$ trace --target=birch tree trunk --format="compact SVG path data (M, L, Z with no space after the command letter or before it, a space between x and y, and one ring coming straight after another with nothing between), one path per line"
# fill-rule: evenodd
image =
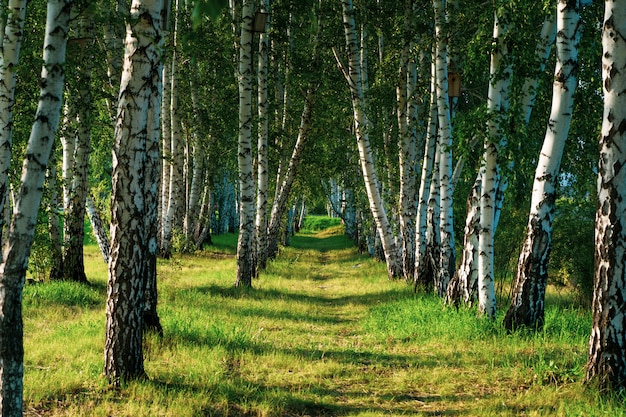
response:
M296 172L306 143L309 138L309 132L311 127L314 92L314 87L309 87L306 96L297 139L288 165L283 177L283 182L277 186L278 192L273 204L271 212L267 235L267 256L271 259L277 255L278 251L278 242L281 224L285 211L287 202L290 195L292 187L296 177Z
M268 195L268 144L269 134L268 103L268 69L269 65L268 54L268 44L269 22L266 25L265 32L261 33L259 41L257 77L258 88L258 102L257 106L258 120L257 128L258 132L257 155L257 207L255 227L256 227L256 253L257 265L259 270L264 270L267 262L267 230L268 222L267 217ZM261 12L269 12L269 0L263 0L260 9Z
M0 56L0 77L3 81L0 85L0 213L4 213L8 205L9 193L9 183L8 176L10 168L12 141L12 125L16 77L15 71L18 65L20 49L22 40L27 0L10 0L7 8L8 12L6 24L2 33L2 50ZM6 225L4 216L0 214L0 248L4 243L2 234Z
M435 78L436 72L434 58L431 63L430 110L429 119L427 130L425 148L421 171L421 179L418 197L418 209L416 231L416 249L414 279L414 284L417 286L428 287L433 281L430 258L428 238L429 234L429 202L431 198L430 192L434 177L435 156L437 145L437 118L436 85Z
M70 182L65 186L69 188L68 203L65 215L63 266L63 279L80 282L88 282L85 274L83 253L85 206L86 199L88 192L88 171L91 135L91 108L92 104L91 89L91 75L93 59L94 33L94 21L83 12L78 18L77 40L72 41L70 45L75 69L75 98L69 102L76 108L70 112L76 115L76 125L75 136L68 139L74 143L73 150L73 161Z
M435 26L436 48L435 58L436 74L436 90L438 114L438 124L439 144L438 148L439 170L440 200L440 255L437 273L435 275L435 290L441 297L445 297L448 284L455 271L455 250L453 220L452 156L451 152L452 140L452 131L450 105L448 89L447 46L446 33L444 28L445 22L445 0L433 0L435 16Z
M544 317L544 304L555 202L556 198L555 189L562 155L570 124L577 81L578 54L577 50L580 39L580 0L573 1L559 0L557 7L557 59L554 78L552 107L544 141L535 175L526 238L519 259L511 304L504 318L504 325L508 330L523 326L542 328Z
M144 303L146 264L152 246L156 252L156 241L152 240L146 226L147 218L152 211L154 203L145 191L155 186L149 182L151 174L146 168L153 148L147 144L147 136L154 128L154 113L150 114L153 92L159 91L158 80L160 66L162 34L161 27L162 0L133 0L131 7L131 18L127 26L123 71L118 104L118 115L115 132L115 142L113 150L111 220L111 254L106 306L106 329L104 351L104 373L111 383L118 385L123 381L145 376L142 346L142 337L144 326Z
M468 197L463 250L460 264L449 286L447 294L447 303L457 305L462 302L468 304L472 303L477 299L478 255L478 240L480 229L480 196L483 170L479 170L476 180ZM543 72L549 57L556 34L556 24L553 13L544 20L538 44L535 49L535 57L539 73ZM525 124L529 122L537 93L538 76L526 78L522 88L522 104L523 120ZM493 234L497 229L498 220L502 205L506 181L503 177L497 181L498 185L496 195Z
M182 126L179 113L179 88L178 59L179 39L181 9L180 0L176 0L175 7L175 19L173 37L171 70L169 74L170 80L170 95L169 110L171 127L170 154L169 194L167 200L167 211L163 220L163 230L161 246L162 257L167 258L171 257L173 232L179 230L182 223L181 209L180 205L184 200L184 151L185 145L183 139Z
M361 75L361 66L359 60L357 40L353 6L351 0L342 0L342 4L344 31L348 56L348 70L342 67L346 79L350 88L357 142L360 158L360 163L371 211L376 224L377 231L381 239L387 267L388 277L394 279L402 276L402 265L398 250L379 190L379 186L369 139L369 124L366 114L366 107Z
M24 362L22 304L22 294L31 246L34 238L35 226L42 195L42 187L49 158L60 118L65 76L64 67L68 27L72 2L63 0L50 0L48 4L41 79L40 99L28 143L22 170L21 180L6 243L3 248L3 260L0 264L0 347L0 416L5 417L23 416L23 384Z
M603 46L602 67L604 102L604 112L600 144L601 148L598 169L598 208L596 216L595 241L595 264L594 291L592 307L593 317L589 346L589 354L585 382L596 382L602 390L612 390L619 392L626 387L626 330L624 326L624 301L626 297L626 279L624 259L626 255L626 170L626 129L626 97L623 93L626 89L626 0L606 0L602 40Z
M102 221L99 211L90 195L88 195L86 199L86 210L97 242L105 263L108 264L110 251L110 240Z
M238 149L238 162L240 193L240 213L239 232L237 250L237 257L236 286L250 287L252 283L252 278L256 273L254 258L255 201L255 185L252 166L252 67L252 40L253 4L252 0L244 0L242 4L242 19L241 30L238 80L239 88L239 126Z
M146 151L144 197L145 204L144 225L146 233L147 251L145 255L145 288L143 310L143 330L151 331L163 336L163 330L157 310L158 295L157 282L158 235L159 231L158 223L159 211L159 187L161 174L160 135L161 124L160 116L163 84L161 79L162 69L162 61L158 60L155 67L151 73L147 119ZM157 50L162 50L164 45L164 39L161 35L155 41ZM162 27L166 25L167 15L161 14L165 21L160 21Z
M400 193L399 197L400 231L402 243L402 261L404 278L408 282L412 281L414 275L415 261L415 218L416 214L415 187L416 182L414 169L415 163L416 144L415 142L416 136L412 135L409 126L411 110L411 104L409 100L408 83L409 75L409 56L411 44L410 38L412 30L412 0L405 0L405 9L403 43L400 58L400 64L398 74L398 84L396 88L398 129L399 133L399 142Z
M508 104L508 95L512 73L510 65L506 62L508 52L505 40L505 36L508 29L509 17L505 5L497 8L494 14L493 42L490 67L490 78L487 105L489 115L488 126L488 135L485 141L481 174L478 247L478 308L480 313L494 320L496 313L495 279L494 274L494 242L499 170L499 151L506 143L504 124L507 120Z
M166 59L162 71L162 83L163 87L161 107L161 111L162 119L161 123L162 135L162 156L161 179L159 220L160 228L160 238L159 247L162 253L164 245L163 241L165 233L165 221L167 217L170 192L171 154L171 114L169 110L169 106L171 101L171 89L170 74L171 68Z
M50 256L52 264L50 268L49 280L57 280L63 277L63 252L61 236L60 217L58 214L59 209L58 204L58 186L55 156L52 151L48 165L46 178L48 199L48 227L50 242Z

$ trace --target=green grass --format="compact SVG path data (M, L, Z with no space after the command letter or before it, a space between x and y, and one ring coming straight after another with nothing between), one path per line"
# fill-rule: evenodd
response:
M236 235L214 236L214 245L192 256L177 256L159 263L159 309L165 337L148 336L145 341L145 364L149 379L130 383L118 389L109 387L102 376L106 269L94 245L86 248L89 286L60 282L28 285L24 292L26 347L25 416L312 416L449 415L472 416L625 416L626 412L619 398L602 397L582 384L590 320L588 312L571 306L569 294L550 292L544 331L508 334L496 323L477 318L474 309L448 309L433 295L416 294L404 283L387 281L385 266L357 253L337 226L319 232L297 235L247 291L234 288Z

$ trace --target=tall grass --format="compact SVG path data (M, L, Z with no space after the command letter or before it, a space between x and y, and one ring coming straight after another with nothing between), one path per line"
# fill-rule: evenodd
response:
M253 289L234 288L236 235L214 236L214 245L192 256L178 256L159 263L159 309L165 336L146 335L144 350L148 380L132 382L118 389L110 388L102 376L106 268L94 247L87 247L89 286L61 282L27 285L24 294L26 339L25 416L306 416L452 415L473 416L625 416L621 397L603 397L582 384L590 319L587 311L572 307L567 294L550 294L543 331L506 333L499 323L477 318L474 309L445 307L439 299L429 294L415 293L404 283L387 281L385 266L357 253L337 226L318 232L308 231L293 238L291 247L281 249L281 253L253 283Z

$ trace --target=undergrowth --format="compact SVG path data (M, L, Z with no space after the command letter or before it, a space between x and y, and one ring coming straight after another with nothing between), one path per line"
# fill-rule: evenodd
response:
M589 312L575 307L569 293L549 291L544 330L507 333L501 328L501 315L496 322L478 318L474 308L448 308L432 294L416 293L403 282L387 281L385 265L357 253L338 225L319 232L308 231L294 237L249 289L234 288L236 235L213 236L214 245L196 253L159 261L159 312L165 336L147 335L143 346L148 379L113 388L102 378L106 284L106 267L93 245L85 249L90 285L56 282L27 285L24 293L25 345L25 416L311 416L448 415L473 416L625 416L622 397L599 396L594 389L582 385L590 320Z

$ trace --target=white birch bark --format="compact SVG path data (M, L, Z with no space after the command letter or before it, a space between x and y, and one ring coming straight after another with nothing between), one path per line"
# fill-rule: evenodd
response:
M494 242L499 170L499 152L506 142L505 131L503 125L506 121L508 108L508 97L512 71L510 66L506 61L508 52L505 39L508 28L509 17L506 12L498 13L504 10L506 6L497 9L494 13L493 41L490 66L490 78L487 105L489 115L488 126L488 135L485 141L481 172L478 248L478 308L480 313L494 320L496 313L495 278L494 273Z
M158 76L160 68L162 34L161 25L162 0L133 0L131 7L131 18L127 26L123 70L119 95L112 170L111 233L111 246L106 306L106 320L104 352L104 373L111 383L119 386L121 382L145 376L142 345L142 338L144 327L144 302L146 263L152 249L156 252L156 243L146 225L151 212L156 209L155 199L145 193L148 189L155 190L156 185L151 183L152 174L148 165L154 159L153 146L148 144L149 138L158 122L154 120L155 114L150 112L154 92L158 89Z
M199 213L201 209L201 199L202 195L205 166L205 154L199 133L202 128L200 118L200 101L197 91L197 66L194 65L190 79L190 84L192 104L192 118L194 125L191 131L192 145L192 155L191 162L193 166L189 189L189 195L184 224L185 242L185 251L191 251L196 247L194 235L198 224L200 221Z
M601 148L598 169L598 209L596 215L595 242L595 264L594 291L592 306L592 327L589 342L589 352L586 376L586 382L595 381L601 389L622 392L626 385L626 338L624 302L626 298L626 224L626 114L626 24L626 0L607 0L605 4L602 38L603 49L602 62L602 71L604 102L604 110L600 144Z
M409 100L408 81L410 77L409 68L409 56L411 44L410 38L411 34L411 20L412 0L407 0L405 8L403 44L400 56L400 64L398 72L398 82L396 89L397 111L399 138L399 165L400 183L399 206L400 233L402 244L402 262L404 279L408 282L412 281L414 275L415 261L415 217L416 213L415 190L416 181L414 172L416 147L415 136L411 133L409 124L410 114L412 110Z
M480 230L480 194L483 170L479 170L475 183L468 197L466 220L464 232L464 247L460 263L455 275L449 286L447 296L447 302L453 304L463 303L470 304L477 298L478 254L478 238ZM544 70L552 48L556 34L556 22L553 13L543 21L539 40L535 50L535 59L538 66L538 74ZM535 76L525 79L522 89L522 104L523 120L525 124L529 122L537 93L539 77ZM497 178L497 187L495 203L494 232L496 232L500 213L504 199L504 193L507 183L506 179L499 174ZM511 170L514 161L509 161Z
M416 249L414 279L414 283L419 286L428 287L433 280L430 267L428 245L427 239L429 232L429 215L428 217L431 186L433 179L433 169L437 144L437 120L438 116L436 98L436 84L435 79L436 73L434 58L431 63L430 102L429 106L430 110L429 119L427 129L425 148L421 170L421 178L418 197L418 204L416 232Z
M438 114L438 126L439 144L438 148L439 170L440 200L440 255L438 269L435 275L435 292L445 298L446 289L455 269L455 250L453 220L452 157L452 132L450 102L448 92L447 43L444 27L445 23L445 0L433 0L435 16L435 26L436 48L435 58L436 74L436 90Z
M253 176L252 135L252 40L253 4L252 0L244 0L242 4L242 12L238 75L239 95L239 126L238 149L238 163L240 194L240 211L239 232L237 250L237 268L235 286L248 287L252 285L252 279L256 272L254 259L255 193L255 184Z
M265 270L267 259L267 235L268 221L267 217L268 199L268 143L269 137L268 78L269 58L268 60L269 30L269 20L266 25L265 32L260 34L258 54L257 82L258 86L257 101L257 113L258 117L257 132L258 136L257 145L257 200L256 204L257 208L255 225L256 231L256 256L258 269ZM262 0L260 8L260 12L269 12L269 0Z
M10 0L8 6L8 12L5 25L2 29L2 50L0 56L0 77L3 81L0 85L0 213L4 213L5 209L8 205L9 191L9 182L8 178L11 159L13 106L15 102L16 69L18 64L24 25L27 0ZM0 247L4 244L2 234L6 224L4 216L0 216Z
M165 234L165 221L167 217L169 201L170 191L171 155L171 121L169 107L171 100L171 87L170 76L171 66L166 63L163 66L162 73L163 95L162 93L161 112L162 118L161 123L162 135L161 133L162 143L162 158L161 179L159 220L160 230L160 242L159 246L161 251L164 246L163 241L163 237Z
M173 234L175 230L180 231L182 226L181 206L184 200L184 187L185 183L183 171L184 167L184 144L179 104L179 87L178 60L180 44L179 45L181 8L180 0L176 0L175 7L175 20L173 34L172 57L170 76L170 97L169 110L171 127L170 153L169 195L167 201L167 211L163 221L163 230L161 246L161 255L168 259L171 255Z
M385 210L383 201L380 194L377 176L374 165L372 152L369 139L369 129L363 88L361 76L361 68L359 60L354 12L351 0L342 0L344 31L349 62L348 69L343 71L350 88L357 141L360 158L360 163L371 211L375 221L377 230L380 237L387 264L388 278L394 279L402 275L401 261L393 234L392 229Z
M557 7L557 60L554 74L552 107L544 140L535 174L525 241L519 257L511 304L505 316L504 325L509 329L525 326L532 327L542 327L544 318L544 304L555 202L556 198L555 189L565 142L568 135L577 83L576 71L578 66L578 45L580 41L580 0L574 1L559 0Z
M3 248L3 260L0 264L0 348L0 415L13 417L22 416L23 408L23 382L24 364L22 306L22 294L31 246L34 238L35 226L42 195L42 187L50 154L60 119L65 77L64 67L68 27L72 2L63 0L50 0L47 5L47 15L41 79L40 99L29 139L23 164L20 184L6 243Z
M110 251L110 240L102 221L100 214L91 196L88 195L86 201L86 210L92 229L105 263L108 264Z

